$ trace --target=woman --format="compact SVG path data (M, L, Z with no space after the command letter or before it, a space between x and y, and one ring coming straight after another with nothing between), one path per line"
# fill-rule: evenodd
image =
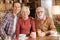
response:
M25 34L27 38L28 37L31 36L33 38L37 37L36 36L36 35L35 23L34 19L31 17L29 17L30 12L29 7L25 6L23 6L21 10L21 16L22 16L18 21L16 29L16 36L18 39L20 35L21 37L21 34Z

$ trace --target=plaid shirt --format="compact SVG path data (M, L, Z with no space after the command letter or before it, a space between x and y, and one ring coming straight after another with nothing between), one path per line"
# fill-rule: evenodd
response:
M3 21L1 25L0 26L1 28L0 29L1 33L4 37L9 36L13 37L11 36L13 36L13 30L14 20L14 16L12 12L8 13L7 13L3 19Z

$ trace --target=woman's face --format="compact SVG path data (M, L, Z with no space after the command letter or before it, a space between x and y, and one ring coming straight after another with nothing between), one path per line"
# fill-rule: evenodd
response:
M21 13L22 17L26 18L27 17L29 16L30 12L29 8L25 7L22 7Z

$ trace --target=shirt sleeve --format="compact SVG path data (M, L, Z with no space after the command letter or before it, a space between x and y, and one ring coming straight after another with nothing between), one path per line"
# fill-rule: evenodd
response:
M36 32L35 21L34 19L31 20L32 32Z
M50 26L51 30L56 31L56 28L52 19L50 19Z
M3 19L2 23L1 23L0 28L1 34L5 37L8 35L6 34L4 28L5 30L5 27L8 22L8 16L6 15Z
M16 38L18 38L20 33L20 20L18 20L16 28Z

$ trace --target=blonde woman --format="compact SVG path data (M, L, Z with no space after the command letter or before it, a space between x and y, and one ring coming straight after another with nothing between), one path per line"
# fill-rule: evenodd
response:
M29 7L25 6L22 7L22 9L21 9L21 15L22 17L18 20L17 27L16 27L16 37L19 38L19 34L21 36L22 33L23 35L25 34L26 35L26 37L30 37L31 36L33 38L37 37L35 36L36 35L35 21L34 21L34 18L31 17L29 17L29 14L30 14L30 10L29 10ZM34 34L35 34L35 35Z

